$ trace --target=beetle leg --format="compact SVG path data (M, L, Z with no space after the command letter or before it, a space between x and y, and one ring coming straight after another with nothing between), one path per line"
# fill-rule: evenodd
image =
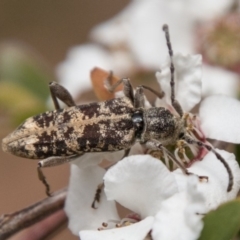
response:
M189 173L188 171L181 161L177 160L173 154L162 145L159 141L155 140L150 140L145 143L146 148L153 150L161 150L166 152L169 157L183 172L184 173L188 175Z
M157 91L149 87L144 85L141 85L136 88L136 91L134 99L134 107L137 108L142 108L140 107L144 108L145 106L144 101L145 103L145 95L143 91L143 89L145 89L149 91L155 95L159 98L162 99L164 97L165 93L160 88L160 92Z
M94 199L91 206L93 209L97 209L96 204L97 203L99 203L100 202L102 190L104 186L104 182L103 182L101 183L97 186L97 188L95 194ZM124 152L124 154L121 160L129 155L129 153L131 149L130 147L128 150L127 148ZM107 170L116 164L116 161L115 163L111 163L108 167L104 168Z
M142 86L138 86L136 89L136 90L134 98L134 108L144 108L145 106L145 96L143 91L143 87Z
M46 192L47 196L51 196L50 189L50 187L47 181L45 176L42 171L41 168L55 166L68 162L76 160L79 156L84 155L82 154L78 155L76 155L68 157L50 157L46 159L42 160L38 162L38 168L37 168L39 180L43 183L46 189Z
M42 171L40 167L37 168L38 176L39 180L43 183L45 187L45 191L47 196L51 197L50 188L50 186L47 181L45 176Z
M54 105L56 109L60 109L60 106L57 99L59 99L63 102L68 106L70 107L72 106L76 106L76 105L71 95L66 88L65 88L59 84L55 82L50 82L49 85L51 96L54 103Z
M155 90L150 87L143 85L139 86L147 90L148 90L154 94L159 98L161 99L165 96L165 92L161 90L163 89L160 89L160 91L161 92L159 92Z
M171 160L181 169L184 174L189 175L196 175L199 179L201 181L206 180L204 181L208 181L208 177L206 176L199 176L193 173L189 172L185 166L184 166L182 162L177 159L176 158L173 154L158 141L156 140L150 140L145 143L145 144L147 148L154 150L161 150L166 153Z
M39 167L42 168L55 166L59 165L76 160L76 159L84 154L85 153L80 153L82 154L79 154L71 156L55 156L47 158L38 162Z
M111 85L112 77L112 71L110 71L110 73L108 77L105 81L105 88L110 92L114 92L114 91L122 82L124 89L123 91L125 96L129 98L133 103L134 101L134 97L133 88L131 84L129 79L127 78L123 78L116 82L115 84Z
M96 190L95 194L94 199L91 206L93 209L97 209L96 204L96 203L100 203L100 201L102 190L104 186L104 183L103 182L99 184Z
M122 158L121 159L121 160L129 155L131 148L130 148L126 150L124 150L124 154Z

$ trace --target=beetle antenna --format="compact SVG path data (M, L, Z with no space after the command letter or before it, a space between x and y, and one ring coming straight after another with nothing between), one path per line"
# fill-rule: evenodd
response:
M233 174L231 169L226 161L213 147L200 141L196 140L193 139L187 136L184 136L183 139L184 140L189 144L194 144L200 147L203 147L209 151L213 152L219 161L223 164L227 171L229 177L229 181L227 189L228 192L232 190L233 186Z
M170 58L170 68L171 78L170 82L171 90L171 100L173 106L175 101L175 96L174 85L175 87L174 74L175 70L173 62L173 52L171 43L170 38L168 25L166 24L164 24L162 28L165 33L165 36L167 45Z

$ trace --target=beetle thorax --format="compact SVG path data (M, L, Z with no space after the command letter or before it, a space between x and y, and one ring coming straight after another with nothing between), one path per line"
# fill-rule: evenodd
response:
M182 119L173 115L168 109L161 107L152 107L154 108L147 109L144 113L144 128L141 139L142 142L145 142L149 140L157 140L163 144L164 145L175 144L175 142L179 139L179 135L184 131L184 124Z

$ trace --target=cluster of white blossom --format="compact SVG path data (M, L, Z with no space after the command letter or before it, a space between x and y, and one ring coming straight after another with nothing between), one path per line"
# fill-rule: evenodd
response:
M217 150L229 165L234 177L233 189L228 193L227 189L229 178L227 171L223 164L219 161L214 153L209 152L200 160L196 161L187 169L196 175L186 175L179 169L172 172L160 161L148 155L132 155L125 158L106 171L98 166L99 160L105 158L109 160L115 158L121 159L119 153L104 153L88 154L72 164L69 191L65 209L69 217L69 227L76 234L80 231L80 239L143 239L151 232L152 239L197 239L203 226L202 216L222 203L235 198L239 190L240 184L240 170L234 154L221 150ZM205 98L200 106L198 120L200 124L199 129L206 138L212 138L224 141L239 143L240 139L239 127L240 103L233 98L221 95L216 95ZM176 71L176 76L178 83L176 87L176 96L186 112L191 109L201 100L201 59L200 55L190 56L179 55L174 56L174 63ZM115 205L115 201L127 208L139 216L138 220L127 226L119 228L113 228L112 220L124 225L126 219L120 219ZM162 100L168 106L168 96L170 76L169 64L165 64L156 75L158 80L166 94L166 99L156 101L157 106L162 105ZM93 210L90 206L97 186L103 180L105 185L100 204L98 208ZM103 222L109 222L109 230L97 231ZM207 176L208 181L199 181L197 176ZM138 146L133 148L132 154L140 153Z
M92 30L91 35L93 42L74 47L69 51L66 60L60 64L57 70L57 74L62 84L75 96L79 93L92 88L89 73L95 66L108 70L113 70L115 74L122 77L129 76L134 72L145 70L158 70L160 62L164 62L167 55L167 49L161 28L164 23L168 24L170 28L171 40L175 52L180 52L193 54L195 49L195 35L196 27L199 22L205 22L213 19L223 14L231 5L233 1L225 0L220 1L214 0L198 0L194 1L182 0L172 0L168 1L162 0L132 0L127 7L111 19L97 26ZM202 90L203 96L214 94L223 94L234 97L238 96L235 90L237 88L238 76L231 72L215 66L210 66L203 63Z
M122 239L140 240L144 239L165 240L177 239L192 240L199 238L203 226L202 217L211 210L216 208L222 203L235 198L240 188L240 171L235 155L224 150L215 149L225 160L231 169L233 176L233 188L228 193L229 176L226 169L213 152L205 152L202 158L193 161L187 170L195 175L186 175L179 169L171 171L159 160L149 155L143 153L142 147L137 144L132 148L129 156L118 162L107 171L97 165L103 159L117 161L123 156L123 151L112 153L89 153L81 157L71 165L71 174L68 195L66 202L65 210L69 218L69 227L74 234L80 234L81 240ZM203 20L203 16L209 19L214 14L222 13L228 6L228 1L221 1L216 9L214 1L193 1L197 6L188 1L134 0L124 11L108 22L102 24L92 31L92 35L94 39L104 45L109 47L110 51L97 44L90 44L73 48L70 52L67 60L59 66L58 72L63 84L76 95L79 91L75 86L80 85L82 91L91 87L88 74L93 67L99 66L105 69L111 69L121 75L127 74L137 68L155 69L160 66L160 71L156 73L157 80L165 94L163 99L157 99L155 106L170 106L170 76L169 59L163 61L162 57L167 51L164 37L160 30L161 23L169 23L174 47L188 53L193 51L192 37L193 25L197 20ZM175 90L177 99L185 112L188 112L200 103L195 130L201 133L204 139L209 138L227 142L240 143L240 102L231 97L236 97L237 75L219 68L202 65L201 55L190 55L174 54L175 77L176 83ZM104 188L98 208L92 210L91 205L97 187L104 179ZM118 214L116 202L133 212L124 218ZM207 181L202 181L196 176L207 176ZM201 102L201 97L210 95ZM97 231L99 227L105 228L101 231ZM81 80L84 84L79 84Z

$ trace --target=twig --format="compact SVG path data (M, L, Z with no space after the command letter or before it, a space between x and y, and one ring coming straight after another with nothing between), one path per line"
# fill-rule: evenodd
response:
M49 240L56 236L60 233L60 231L67 227L67 224L68 220L66 215L63 209L59 210L41 221L36 223L35 224L20 231L10 238L12 240Z
M30 206L19 211L9 214L2 215L0 218L0 240L3 240L9 237L15 233L36 223L46 218L59 210L63 208L67 192L67 188L65 188L53 194L53 196L51 197L46 198Z

